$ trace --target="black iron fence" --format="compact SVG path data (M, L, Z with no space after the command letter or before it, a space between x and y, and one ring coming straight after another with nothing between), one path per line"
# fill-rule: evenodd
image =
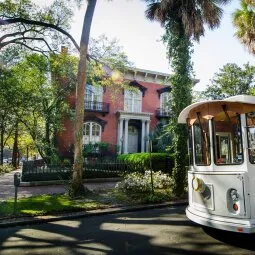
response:
M157 108L156 111L156 115L158 118L171 117L172 115L172 111L168 109L162 108Z
M88 111L95 112L109 113L109 103L102 102L90 101L85 101L85 109L88 113Z
M134 162L133 161L120 159L117 157L94 157L92 154L90 157L86 157L84 161L83 174L83 178L103 178L122 177L124 174L134 172L143 172L149 168L148 162L142 160ZM22 174L22 182L35 181L65 180L70 180L72 176L72 165L69 160L67 163L51 164L47 164L42 160L37 160L33 161L28 161L23 163ZM171 174L172 168L172 161L169 156L164 159L166 160L156 161L154 160L152 163L152 167L154 171L160 170L166 173Z
M116 158L101 159L90 157L92 158L86 158L84 163L83 178L105 178L120 177L129 172L138 171L144 171L144 166L142 163L136 164L127 163ZM27 161L29 162L24 162L22 170L22 182L33 181L38 181L61 180L70 180L72 175L72 166L69 164L47 164L43 162L31 161Z
M71 178L71 167L70 165L60 164L51 164L49 165L43 162L38 163L37 161L28 161L23 163L22 172L22 180L23 182L32 181L39 181L60 180L67 180Z

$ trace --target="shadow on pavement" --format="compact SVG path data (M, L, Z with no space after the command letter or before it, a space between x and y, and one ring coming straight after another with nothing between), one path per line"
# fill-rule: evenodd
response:
M216 240L214 236L209 236L204 233L199 226L192 223L185 217L184 207L172 208L168 208L101 216L54 222L46 224L0 229L0 255L11 254L107 254L161 254L184 255L194 254L199 255L206 254L210 255L235 254L244 254L248 255L244 249L242 253L232 253L228 246Z
M228 231L220 230L208 227L203 227L204 232L215 239L216 239L227 244L237 247L250 250L251 251L255 251L255 234L249 234L237 233Z

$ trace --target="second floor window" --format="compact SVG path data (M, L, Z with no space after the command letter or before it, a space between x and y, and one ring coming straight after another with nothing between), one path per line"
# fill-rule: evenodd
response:
M99 86L93 86L88 84L87 86L86 84L85 95L85 109L94 109L102 107L103 95L103 88ZM98 110L100 110L99 108Z
M169 113L170 115L170 104L171 96L169 92L165 92L161 94L160 97L160 108L163 114L164 113Z
M124 110L128 112L141 112L142 104L142 93L139 89L138 91L133 91L125 90L124 101Z

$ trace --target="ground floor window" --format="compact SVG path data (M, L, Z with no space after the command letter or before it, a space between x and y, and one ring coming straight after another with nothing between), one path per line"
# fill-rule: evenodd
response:
M96 143L101 142L101 135L102 129L100 125L98 123L94 122L85 122L84 125L83 143L84 144L88 144L92 143L92 144Z

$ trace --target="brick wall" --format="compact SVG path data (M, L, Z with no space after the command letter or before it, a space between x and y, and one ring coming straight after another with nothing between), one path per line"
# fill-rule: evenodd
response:
M88 112L84 114L86 119L95 117L100 119L106 122L103 133L102 131L101 141L104 142L115 145L117 144L118 120L116 113L119 110L124 110L124 94L122 89L117 90L113 87L109 87L104 90L103 98L103 102L110 104L109 113L104 115L102 113L94 112ZM150 131L154 130L159 120L156 117L156 109L160 107L160 101L157 89L160 89L166 86L155 83L138 81L140 82L138 83L148 89L145 92L144 97L142 97L142 112L154 113L151 117ZM63 129L57 136L58 145L59 151L62 156L70 155L71 148L74 143L74 130L72 121L66 117L63 120ZM74 104L74 97L72 96L68 98L69 103L73 106Z

